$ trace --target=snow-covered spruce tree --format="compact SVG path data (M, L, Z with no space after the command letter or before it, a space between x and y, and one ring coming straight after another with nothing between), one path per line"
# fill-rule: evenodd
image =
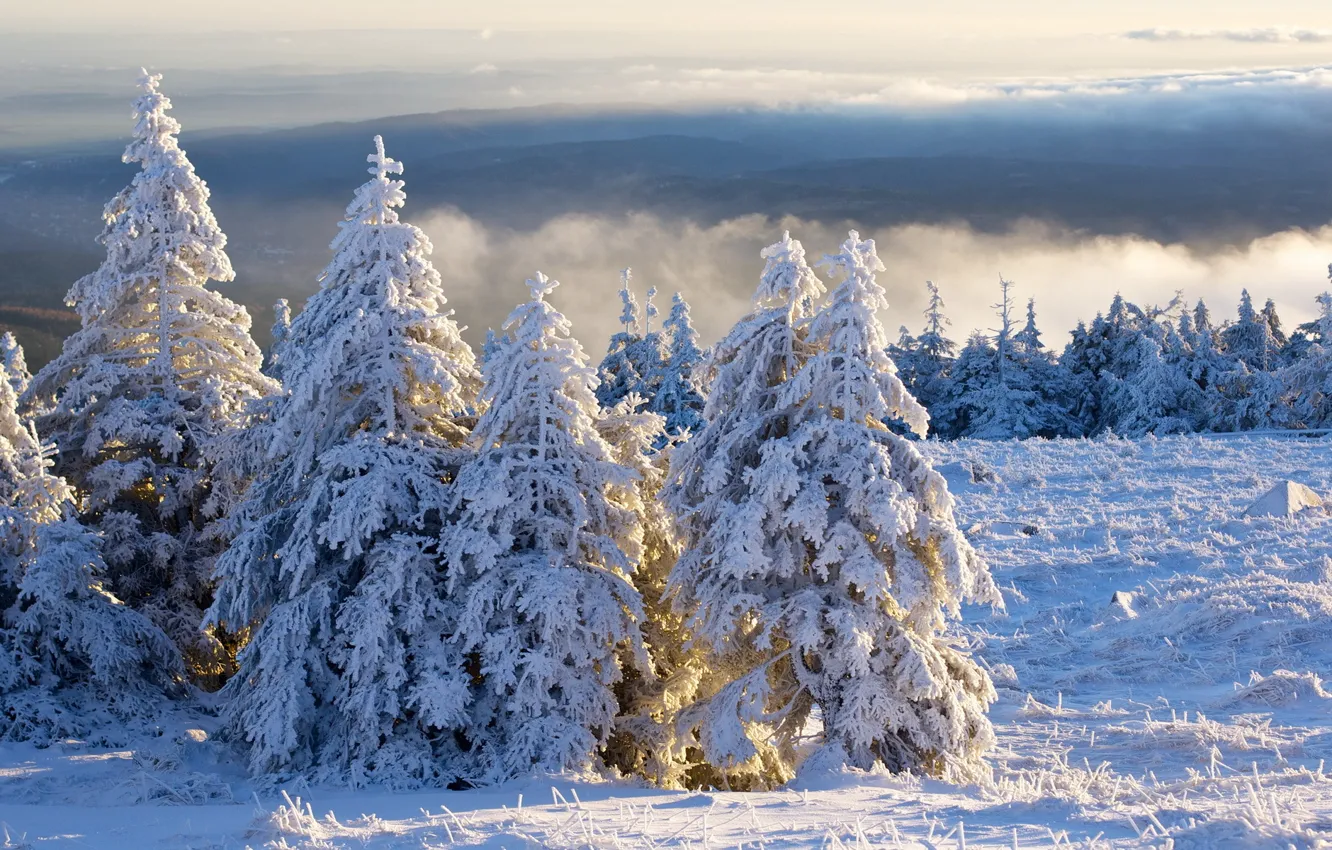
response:
M1205 334L1211 336L1216 342L1217 329L1213 323L1209 309L1204 300L1200 298L1192 311L1194 332L1200 335Z
M941 418L957 436L990 439L1028 438L1034 436L1054 437L1074 433L1079 428L1069 414L1071 382L1049 353L1040 347L1040 335L1035 323L1034 299L1029 305L1026 330L1016 333L1012 331L1010 282L1001 279L1001 301L995 305L1001 324L992 339L973 337L954 365L950 391L939 408Z
M940 383L933 407L929 409L931 432L945 439L959 439L971 430L972 402L981 390L992 383L996 368L996 352L989 337L979 331L974 331L951 364L947 376Z
M451 630L441 590L436 540L448 503L447 481L470 429L471 410L480 383L472 353L449 314L425 233L398 218L405 199L400 164L386 156L377 136L368 181L357 190L332 246L334 256L320 277L320 288L293 322L280 354L286 392L255 428L264 439L242 443L267 448L264 469L232 516L238 533L217 564L218 594L208 618L211 624L254 631L239 658L240 670L225 689L228 734L248 748L250 768L256 775L298 772L335 782L408 784L450 780L451 730L463 727L468 678L445 639Z
M1070 338L1059 358L1059 363L1067 381L1065 409L1075 424L1074 435L1081 436L1096 433L1101 420L1100 373L1103 366L1102 352L1097 344L1096 330L1098 323L1104 323L1104 317L1098 313L1090 327L1081 319L1070 333Z
M1277 313L1274 300L1268 297L1261 314L1268 326L1276 348L1281 349L1285 347L1289 340L1283 329L1281 319Z
M1115 433L1125 437L1139 437L1149 434L1163 435L1193 432L1205 417L1203 392L1190 378L1186 364L1178 364L1165 356L1157 342L1148 335L1138 335L1135 340L1137 364L1123 377L1107 372L1104 376L1106 385L1103 391L1103 416Z
M265 364L265 372L279 381L281 376L280 365L281 349L290 335L290 329L292 320L290 306L287 298L281 298L274 304L274 322L271 329L271 343Z
M1325 292L1316 297L1320 312L1319 318L1313 323L1315 337L1323 342L1311 342L1306 353L1281 372L1285 398L1290 399L1286 425L1299 428L1324 428L1332 426L1332 293Z
M12 333L6 331L0 338L0 364L5 370L12 388L17 396L21 397L26 391L31 381L31 374L28 369L24 352Z
M685 628L693 629L700 600L692 591L694 576L711 567L717 557L710 549L726 542L713 538L715 520L752 503L746 469L758 464L764 445L788 432L787 412L780 407L777 395L781 384L793 376L811 353L805 340L811 312L825 289L806 261L804 247L788 233L760 254L766 262L749 313L713 348L703 367L709 388L704 415L706 427L673 450L669 476L661 496L675 516L685 549L670 576L667 592L677 613L685 616ZM702 636L688 645L688 651L702 655L701 677L674 720L672 756L691 787L761 788L782 782L793 775L795 741L801 730L798 719L771 721L761 701L743 709L725 703L726 693L736 693L732 683L748 675L763 660L756 650L723 644L712 651ZM804 545L795 529L768 529L764 545L779 551L798 551Z
M1161 358L1170 345L1169 339L1172 316L1181 307L1177 297L1166 307L1145 310L1116 294L1106 314L1098 314L1089 327L1079 323L1058 362L1068 386L1065 406L1076 420L1081 434L1093 435L1126 427L1115 419L1135 409L1139 402L1128 398L1135 389L1123 387L1144 364ZM1199 315L1205 326L1208 322L1204 305L1188 323L1193 328ZM1156 353L1150 356L1142 342L1144 338L1155 345ZM1166 357L1164 366L1178 365L1180 372L1189 370ZM1197 348L1194 340L1181 340L1187 349ZM1119 393L1118 401L1112 402L1110 395Z
M668 366L668 350L660 328L653 330L653 320L660 314L654 302L657 291L654 286L647 290L644 308L644 334L631 344L626 351L626 356L632 368L630 373L639 376L638 384L633 388L633 394L639 396L641 404L649 407L654 404L662 384L665 380Z
M1022 330L1013 335L1013 341L1017 346L1026 351L1040 351L1044 349L1041 340L1041 334L1036 322L1035 297L1029 297L1027 307L1026 322Z
M652 675L639 630L643 606L629 576L643 556L642 508L633 470L616 462L615 452L597 430L596 378L566 319L546 299L558 283L539 273L528 282L532 299L512 312L485 363L484 412L472 435L473 457L460 469L454 486L451 516L441 538L449 598L461 601L454 641L473 672L471 714L466 733L476 781L495 781L528 774L591 768L611 739L618 710L615 687L630 664L639 675Z
M613 408L627 395L638 391L642 388L644 378L639 372L634 361L634 355L643 338L640 332L640 320L638 304L630 284L632 280L632 268L625 268L620 273L620 286L619 294L622 304L620 319L624 329L611 337L607 353L597 369L598 382L596 392L599 404L605 409Z
M931 433L940 436L949 436L950 424L936 414L945 404L949 395L949 378L958 350L957 344L945 334L950 322L943 313L944 303L937 285L927 280L926 285L931 297L925 313L927 323L921 334L912 339L912 345L904 348L901 354L892 353L902 379L908 390L931 414Z
M73 505L74 493L64 481L49 472L50 463L30 421L20 416L12 377L4 363L0 363L0 447L0 617L11 608L17 597L17 589L23 573L21 565L33 552L36 530L43 525L61 520ZM21 349L15 348L17 359L22 357Z
M135 105L136 127L123 159L141 166L130 185L107 204L102 242L107 256L97 271L73 284L66 301L79 312L82 328L66 340L61 355L38 372L24 397L26 407L36 412L38 432L56 444L55 470L74 486L82 500L82 522L103 534L109 590L162 628L181 647L193 675L206 684L226 674L231 660L224 645L200 632L202 613L211 600L210 567L222 544L206 531L210 470L203 451L220 434L243 423L245 404L275 387L260 371L261 353L249 335L250 318L246 310L209 288L208 281L227 281L235 277L224 249L226 240L208 206L208 190L177 143L178 123L167 114L171 102L157 90L160 76L144 73Z
M995 693L985 672L941 635L964 601L1001 602L987 569L956 527L945 483L911 442L887 430L886 421L905 421L923 434L927 416L897 378L876 313L886 304L874 273L883 268L872 245L853 231L840 252L824 262L844 279L813 319L787 331L787 349L799 355L793 372L780 371L781 359L740 357L720 364L717 386L764 386L752 399L761 402L711 420L700 436L680 449L666 498L682 521L686 545L670 583L691 615L689 626L708 651L707 667L728 673L726 684L681 713L681 725L694 729L709 760L724 769L743 765L775 747L780 777L793 769L793 739L818 708L824 728L820 763L877 764L959 778L976 774L993 735L985 712ZM762 373L733 377L726 372L747 361ZM762 328L749 319L731 337L743 339ZM715 388L708 409L720 401Z
M1195 327L1186 373L1202 393L1202 397L1196 422L1196 430L1209 431L1235 431L1236 414L1235 403L1232 393L1232 380L1242 367L1237 359L1220 350L1216 342L1216 335L1210 332L1198 332Z
M661 377L649 406L650 410L665 418L664 430L671 438L698 431L703 427L704 388L701 384L699 373L704 354L698 346L698 335L691 322L689 305L678 291L673 297L672 308L663 326L668 336L667 354L661 373Z
M1222 331L1221 338L1225 351L1238 359L1251 371L1269 371L1278 365L1279 345L1273 334L1269 319L1261 312L1255 310L1246 288L1242 293L1237 313L1237 320Z
M167 696L178 694L184 673L177 650L159 628L138 613L124 606L103 588L105 569L98 536L73 519L73 492L64 480L52 474L46 450L39 444L32 423L20 418L8 371L0 365L0 740L21 740L45 743L64 737L114 732L129 721L159 714Z

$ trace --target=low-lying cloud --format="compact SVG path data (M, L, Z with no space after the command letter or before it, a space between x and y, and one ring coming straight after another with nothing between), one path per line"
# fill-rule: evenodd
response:
M1198 30L1154 28L1125 32L1124 37L1131 40L1155 42L1216 41L1263 44L1298 43L1321 43L1332 42L1332 31L1277 27L1242 29Z
M1291 231L1270 235L1240 246L1210 253L1133 236L1091 236L1063 231L1038 222L1021 222L1003 234L980 233L966 226L913 225L862 232L875 238L888 271L880 275L892 306L883 319L895 335L899 324L919 332L927 278L938 283L948 304L954 337L961 341L974 328L992 329L999 274L1015 282L1019 308L1033 295L1048 346L1059 349L1075 323L1105 309L1114 292L1143 305L1167 303L1179 289L1187 299L1206 298L1218 318L1232 314L1242 288L1248 287L1256 299L1274 298L1289 328L1315 315L1313 296L1328 288L1327 269L1332 257L1332 225L1313 232ZM523 282L538 269L563 282L551 300L574 321L575 331L594 360L600 357L606 338L618 328L617 272L632 265L640 301L648 286L656 286L663 309L674 291L681 291L691 302L697 327L708 343L720 337L745 311L763 265L758 252L788 229L803 242L812 261L837 248L851 224L746 216L707 226L645 214L614 217L567 215L550 220L532 232L490 228L455 210L442 210L418 220L435 244L435 258L459 321L470 326L469 338L480 339L486 327L498 327L510 308L527 294Z

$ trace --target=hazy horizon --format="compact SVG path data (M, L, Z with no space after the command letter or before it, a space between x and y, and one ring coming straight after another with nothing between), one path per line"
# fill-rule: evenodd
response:
M96 259L97 210L131 174L118 164L139 66L161 72L190 153L210 187L242 278L228 289L255 308L261 339L272 297L309 295L342 204L362 175L362 147L379 131L406 165L408 217L432 234L449 294L474 333L501 320L536 267L566 282L559 294L594 357L615 322L605 301L618 267L638 266L644 284L686 291L706 336L716 338L744 307L760 267L756 252L790 223L816 257L853 225L882 239L893 308L886 321L916 328L927 277L943 286L958 338L985 326L998 273L1017 280L1021 297L1037 296L1048 345L1059 348L1074 320L1091 318L1118 289L1131 298L1165 303L1177 288L1226 314L1246 284L1257 297L1275 297L1291 325L1311 316L1332 250L1324 151L1332 150L1332 8L1310 2L1178 4L1022 2L1003 6L960 0L926 7L852 0L831 13L796 3L675 3L668 22L610 0L560 10L530 1L479 4L405 2L384 13L347 3L237 2L171 7L133 24L93 0L68 0L8 12L0 52L0 234L13 273L0 282L0 305L55 307L75 271ZM857 177L861 159L953 157L975 173L973 184L912 170ZM636 140L677 136L719 144L689 154ZM605 140L625 145L615 164L600 164ZM394 117L438 115L415 124Z

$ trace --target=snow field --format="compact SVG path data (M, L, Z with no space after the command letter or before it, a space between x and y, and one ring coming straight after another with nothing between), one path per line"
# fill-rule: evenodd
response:
M780 792L685 794L579 777L554 777L476 791L391 792L310 787L268 789L249 786L242 771L205 744L172 744L173 736L121 749L6 745L0 752L0 847L67 848L537 848L938 848L987 847L1318 848L1332 842L1332 701L1323 682L1332 672L1332 519L1316 508L1289 519L1242 517L1249 504L1279 480L1293 479L1323 494L1332 493L1332 442L1294 437L1174 438L1169 439L925 444L950 481L961 525L991 564L1005 595L1006 612L971 609L959 635L991 670L1001 697L991 712L998 738L991 781L966 788L877 772L806 773Z

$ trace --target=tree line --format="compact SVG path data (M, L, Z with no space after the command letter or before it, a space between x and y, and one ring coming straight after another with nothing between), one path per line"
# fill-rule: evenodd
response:
M1235 319L1217 323L1203 299L1190 307L1177 295L1167 306L1139 307L1119 295L1089 323L1078 322L1060 356L1043 347L1032 298L1020 329L1013 315L1011 282L1001 279L997 314L999 327L993 334L973 333L961 348L947 334L948 323L938 286L927 282L930 297L921 334L913 336L905 326L890 352L907 387L931 413L930 434L943 439L972 438L989 439L1077 437L1114 433L1126 437L1203 432L1231 432L1264 429L1324 429L1332 427L1332 293L1317 295L1320 316L1287 334L1271 298L1258 310L1247 290L1243 290Z

